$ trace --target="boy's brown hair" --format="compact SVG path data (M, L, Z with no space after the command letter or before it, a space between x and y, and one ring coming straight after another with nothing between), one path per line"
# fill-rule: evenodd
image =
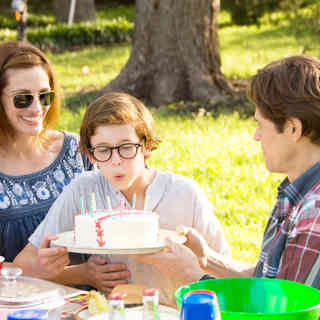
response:
M0 44L0 110L1 114L0 121L0 145L5 148L8 147L9 139L14 138L14 130L7 118L4 107L2 103L1 98L4 88L8 85L8 80L6 71L10 69L18 69L31 68L37 66L43 67L48 76L51 90L55 92L54 98L43 122L43 129L40 135L40 139L46 141L46 128L53 128L57 125L60 111L60 89L53 70L51 63L41 50L30 44L25 42L11 41Z
M117 92L111 92L105 94L97 99L88 106L83 119L80 131L80 143L79 147L80 151L89 154L89 149L91 148L90 139L95 133L96 128L103 125L128 124L133 126L140 141L144 142L146 149L152 150L156 149L161 140L156 136L154 126L154 120L150 111L137 99L129 94Z
M316 144L320 144L320 61L313 57L303 56L293 56L269 64L252 77L251 81L248 88L248 97L253 101L264 117L272 121L275 125L279 132L283 132L285 121L290 118L298 118L302 123L302 135L309 137L311 142Z

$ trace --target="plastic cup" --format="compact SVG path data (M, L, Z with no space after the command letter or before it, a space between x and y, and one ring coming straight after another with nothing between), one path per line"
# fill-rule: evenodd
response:
M0 256L0 272L2 268L2 267L4 263L5 259L3 256Z
M217 296L221 313L221 320L313 320L317 320L320 315L320 291L307 285L291 281L285 280L262 278L225 278L221 279L216 279L200 281L181 287L176 291L175 295L179 309L181 306L183 297L187 292L195 290L210 290L215 292Z
M216 295L212 291L206 290L194 290L196 291L191 291L184 295L182 300L182 304L180 316L180 320L220 320L220 313L219 309Z

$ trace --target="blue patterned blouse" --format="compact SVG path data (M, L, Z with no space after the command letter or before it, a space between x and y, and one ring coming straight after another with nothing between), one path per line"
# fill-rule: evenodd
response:
M84 171L91 168L89 161L77 151L79 142L78 136L70 133L64 132L65 135L62 149L54 162L48 167L38 172L21 176L10 176L0 173L0 255L4 256L7 262L11 262L24 247L28 242L29 237L44 218L52 204L62 191L65 186L69 184L72 179Z

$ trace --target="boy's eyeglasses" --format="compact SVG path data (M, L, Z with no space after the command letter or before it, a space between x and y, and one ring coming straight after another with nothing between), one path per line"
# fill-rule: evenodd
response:
M111 159L113 150L117 150L118 153L121 158L126 159L133 159L137 154L139 147L142 147L142 144L138 143L125 143L114 147L98 146L88 149L91 153L94 159L99 162L106 162L110 160Z
M35 95L29 93L23 94L25 93L20 93L12 96L8 95L8 96L13 98L14 107L20 109L27 108L32 105ZM54 91L49 91L47 92L42 92L38 94L39 101L42 106L47 106L51 105L55 95Z

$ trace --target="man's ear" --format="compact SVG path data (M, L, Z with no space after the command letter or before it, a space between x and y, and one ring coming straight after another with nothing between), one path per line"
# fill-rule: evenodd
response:
M301 138L302 134L302 123L300 119L296 118L289 118L286 123L285 126L285 130L288 135L291 136L294 141L298 141Z

